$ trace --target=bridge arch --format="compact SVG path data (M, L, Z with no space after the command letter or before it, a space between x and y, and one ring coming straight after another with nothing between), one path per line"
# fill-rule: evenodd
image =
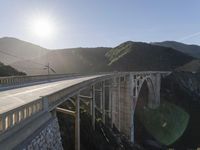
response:
M148 92L147 97L148 95L147 105L149 108L153 108L155 106L153 106L156 102L155 103L156 99L156 95L155 91L156 93L155 88L153 82L153 80L149 77L147 77L143 79L140 84L138 90L137 97L135 105L136 108L137 105L139 96L141 92L143 86L147 86L148 90Z
M130 121L131 119L130 126L130 138L133 143L134 141L134 135L135 125L134 124L136 107L138 107L138 105L143 106L144 106L144 104L141 104L140 96L142 93L144 89L145 86L147 91L145 94L142 94L146 96L145 102L144 100L142 103L145 103L146 108L147 107L151 109L153 109L157 108L160 104L160 86L161 78L160 74L154 73L156 74L150 74L146 73L148 74L143 74L133 75L133 77L131 77L132 81L130 84L132 84L132 88L131 89L133 93L133 96L131 100L132 107L130 111Z
M135 141L139 144L144 144L141 142L145 141L148 134L148 133L143 125L142 121L142 117L141 117L144 111L149 108L148 105L151 100L150 95L150 89L149 84L147 80L143 80L145 81L143 82L138 93L137 102L134 111L133 115L134 129L134 141Z

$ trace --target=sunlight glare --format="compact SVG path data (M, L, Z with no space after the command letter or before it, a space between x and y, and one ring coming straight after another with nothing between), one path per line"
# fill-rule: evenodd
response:
M33 19L31 23L31 30L33 33L35 35L42 38L48 38L52 36L53 36L55 28L52 21L51 22L50 18L41 17L37 17Z

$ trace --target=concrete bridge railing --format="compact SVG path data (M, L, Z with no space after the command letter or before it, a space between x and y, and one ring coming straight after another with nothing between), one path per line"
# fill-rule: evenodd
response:
M46 102L45 103L45 99L40 99L35 101L24 105L11 110L3 113L1 113L0 118L0 134L1 134L8 130L12 128L31 117L36 114L42 111L44 111L45 107L44 106Z
M65 78L71 78L85 76L94 75L107 74L105 73L100 72L98 73L89 73L91 74L85 73L78 73L60 74L44 75L26 76L16 76L0 77L0 91L2 90L6 90L11 88L15 88L19 87L32 85L37 84L39 84L52 81L56 81L61 80Z
M60 81L60 79L72 77L77 76L81 76L81 74L73 73L71 74L62 74L48 75L44 75L28 76L16 76L4 77L0 77L0 90L4 90L10 88L15 88L20 86L31 85L35 83L41 83L47 81L59 79Z

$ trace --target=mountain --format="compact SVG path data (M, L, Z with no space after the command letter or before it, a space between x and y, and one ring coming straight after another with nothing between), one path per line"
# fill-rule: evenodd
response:
M0 38L0 54L1 52L0 58L1 62L5 63L6 64L12 64L18 61L19 61L27 59L32 59L36 57L39 57L44 55L49 51L46 49L28 42L22 41L15 38L5 37L4 38Z
M172 73L168 76L162 79L161 90L161 96L162 100L166 100L169 102L173 103L177 106L178 106L187 112L190 116L188 125L185 131L181 137L174 144L170 145L171 148L176 149L195 149L200 146L199 145L200 134L200 127L199 129L200 123L199 117L200 111L200 73L183 72L177 71L179 72L174 72ZM180 118L183 116L176 114L178 113L173 113L174 118Z
M167 47L170 47L177 50L190 55L191 56L198 58L200 58L200 46L196 45L190 45L174 41L166 41L162 42L156 42L151 44Z
M53 68L54 68L56 72L61 73L72 73L70 72L76 73L95 72L106 70L107 62L105 57L105 53L111 48L98 47L100 48L74 48L70 49L54 50L50 52L45 56L41 58L37 58L40 59L40 62L46 58L46 61L49 62L52 67Z
M17 71L17 70L10 66L6 65L4 65L4 64L0 62L0 77L7 76L25 75L25 73Z
M13 38L0 38L0 61L7 65L9 65L22 72L24 72L30 75L43 74L47 74L47 70L44 70L44 68L48 63L58 74L67 73L104 72L118 70L125 71L148 70L172 70L185 64L194 59L192 57L187 55L174 49L155 45L139 42L133 42L129 41L121 44L114 48L105 47L89 48L81 48L59 49L49 50L33 44Z
M44 74L48 72L43 68L49 63L52 68L58 73L65 73L78 72L76 73L85 72L99 71L103 68L105 71L106 61L105 54L110 48L99 47L97 48L82 48L62 49L52 50L46 49L36 45L20 40L15 38L5 37L0 39L0 61L8 65L10 65L18 70L25 72L29 75Z
M172 70L187 63L192 60L193 60L193 57L183 53L171 48L154 45L140 42L137 42L127 41L112 49L108 52L106 53L106 57L107 57L109 61L109 65L112 70L124 71L143 70Z
M42 68L49 63L52 68L58 73L62 74L63 73L77 73L92 72L96 72L106 70L106 62L105 53L111 48L106 48L100 47L98 48L77 48L67 49L55 50L51 50L45 55L38 57L37 57L30 59L23 60L16 62L11 65L20 70L25 70L29 74L45 74L48 72Z
M179 71L194 72L200 72L200 60L194 60L190 62L176 69Z

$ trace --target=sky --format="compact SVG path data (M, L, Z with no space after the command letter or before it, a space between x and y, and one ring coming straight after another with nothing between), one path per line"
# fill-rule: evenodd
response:
M200 45L200 0L0 0L0 37L14 37L39 45L43 47L52 49L61 48L84 47L114 47L121 43L129 40L134 41L152 42L170 40L174 40L190 44L196 44ZM43 37L35 34L32 26L37 18L41 18L48 18L49 23L53 29L53 32L48 36Z

